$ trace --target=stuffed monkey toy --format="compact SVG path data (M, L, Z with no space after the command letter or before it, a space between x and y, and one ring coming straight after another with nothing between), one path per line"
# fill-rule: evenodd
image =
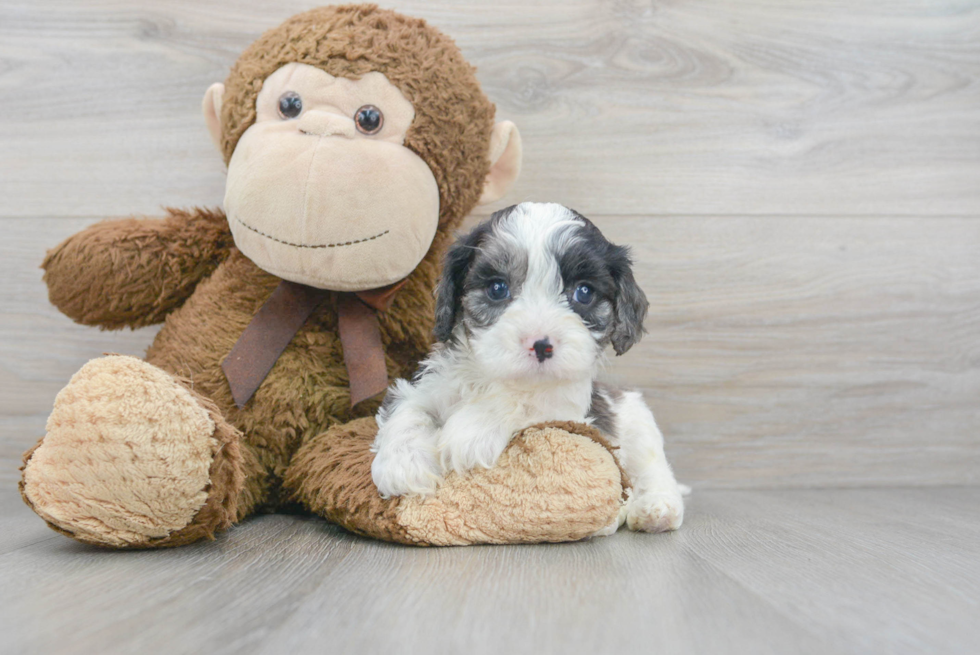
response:
M172 547L210 537L252 514L297 504L358 534L409 544L432 545L576 540L615 529L627 483L603 439L588 425L536 425L518 435L493 469L448 476L435 497L381 499L370 477L374 416L389 378L410 376L430 345L439 264L454 230L476 204L500 199L519 173L522 144L513 123L494 123L495 111L454 42L422 21L365 4L312 9L265 33L239 57L225 83L212 85L202 102L206 123L229 169L223 210L168 210L164 218L103 221L51 249L43 264L51 302L77 322L109 329L164 323L144 359L110 355L87 363L58 395L43 439L25 455L21 488L25 502L55 530L88 544L120 548Z

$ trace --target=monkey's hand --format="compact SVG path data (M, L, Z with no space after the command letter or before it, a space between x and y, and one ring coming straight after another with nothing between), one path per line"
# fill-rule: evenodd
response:
M165 218L109 220L98 223L69 238L48 252L42 265L51 303L78 323L113 329L145 326L160 322L189 297L198 283L212 273L225 258L233 245L233 240L224 215L220 210L195 209L188 211L169 209Z

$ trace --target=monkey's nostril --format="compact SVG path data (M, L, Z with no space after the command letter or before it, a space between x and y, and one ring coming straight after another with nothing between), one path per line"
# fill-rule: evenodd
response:
M296 127L301 134L318 137L338 136L353 138L356 132L353 120L349 118L331 112L313 109L309 109L296 120Z
M532 348L539 362L544 362L545 359L550 359L553 355L553 347L547 336L545 338L535 341Z

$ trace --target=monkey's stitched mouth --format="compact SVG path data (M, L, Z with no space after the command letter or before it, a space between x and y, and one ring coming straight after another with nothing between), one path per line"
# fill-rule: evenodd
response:
M351 136L341 131L332 132L328 133L321 133L308 131L301 129L299 129L300 134L307 136L310 136L318 138L340 137L348 139L352 138Z
M332 248L349 246L378 239L388 234L391 230L387 230L372 236L350 241L315 245L301 244L289 242L275 237L253 227L245 223L236 217L235 221L249 230L254 232L259 235L287 246L312 249Z

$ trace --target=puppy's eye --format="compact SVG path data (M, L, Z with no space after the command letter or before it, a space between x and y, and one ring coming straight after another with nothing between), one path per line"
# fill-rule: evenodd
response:
M296 92L288 91L280 96L278 103L278 111L280 116L284 119L290 119L298 117L302 111L303 106L301 97Z
M510 296L509 285L505 282L497 279L489 284L486 289L487 296L494 301L502 301Z
M368 135L375 134L381 130L384 120L381 110L375 106L371 105L365 105L358 109L355 114L354 119L357 129L362 133Z
M579 284L576 288L573 295L573 300L578 303L584 305L588 305L592 303L595 295L593 290L588 284Z

